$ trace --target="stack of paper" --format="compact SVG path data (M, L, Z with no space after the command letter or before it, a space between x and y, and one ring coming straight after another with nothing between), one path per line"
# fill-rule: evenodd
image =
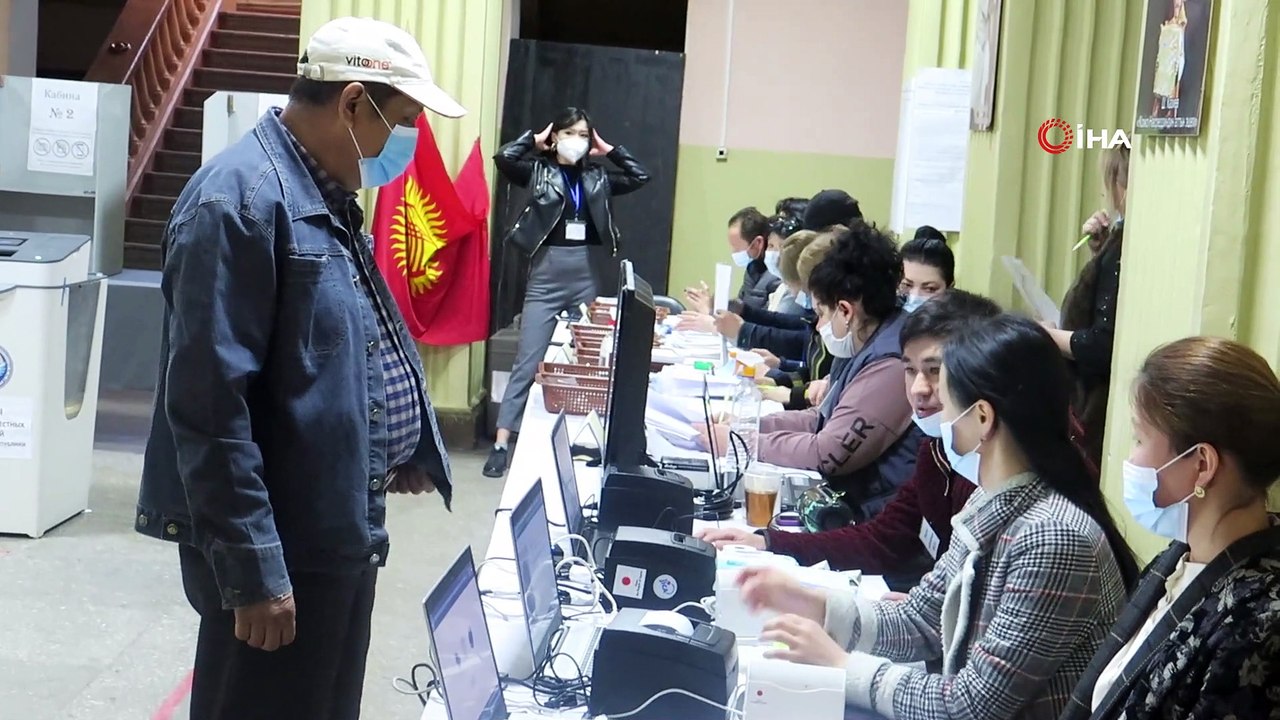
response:
M652 376L651 393L673 397L702 397L705 382L712 397L724 397L732 394L738 383L738 378L730 376L715 376L685 365L670 365Z
M699 450L698 433L691 423L668 415L656 409L650 404L646 409L645 418L648 429L655 431L675 447L688 450Z

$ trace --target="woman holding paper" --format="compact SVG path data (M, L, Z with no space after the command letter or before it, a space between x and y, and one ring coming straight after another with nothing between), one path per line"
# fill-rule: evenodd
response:
M1073 431L1079 444L1085 448L1094 472L1101 466L1110 378L1117 302L1119 290L1123 224L1128 172L1129 149L1121 146L1106 151L1102 163L1104 189L1113 209L1113 214L1101 209L1084 224L1082 243L1087 243L1092 255L1064 299L1061 327L1043 323L1066 358L1070 359L1074 389L1072 400Z
M604 142L584 110L569 107L539 133L530 130L499 149L494 159L498 170L512 185L529 190L525 206L503 240L529 256L530 266L516 357L502 402L497 425L497 438L482 473L488 477L501 477L507 469L509 438L519 429L529 389L555 329L558 314L594 300L599 295L599 285L617 256L619 236L612 214L611 197L636 191L649 181L649 172L625 148ZM606 157L617 169L608 169L593 159Z

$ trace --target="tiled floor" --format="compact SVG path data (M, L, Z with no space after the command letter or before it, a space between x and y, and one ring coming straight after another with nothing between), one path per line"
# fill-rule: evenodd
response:
M101 402L90 512L73 519L38 540L0 536L0 720L166 720L160 710L169 696L181 697L181 685L191 666L196 618L182 594L175 547L134 534L132 521L150 401L146 396L120 396ZM453 468L458 487L453 513L447 513L437 497L393 497L388 520L394 548L389 565L380 575L362 717L378 720L416 719L420 713L418 701L391 690L391 679L426 657L427 639L420 603L423 595L464 544L473 543L478 554L486 548L502 484L480 476L483 454L454 453ZM186 720L186 703L180 701L168 718Z

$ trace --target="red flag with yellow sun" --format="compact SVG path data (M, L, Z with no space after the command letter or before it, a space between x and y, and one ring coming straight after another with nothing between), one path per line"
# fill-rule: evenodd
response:
M477 141L456 185L449 176L425 115L418 119L419 138L414 158L403 175L379 190L372 223L375 259L414 339L429 345L457 345L485 339L488 328L489 265L487 241L488 192ZM479 172L471 166L479 162Z

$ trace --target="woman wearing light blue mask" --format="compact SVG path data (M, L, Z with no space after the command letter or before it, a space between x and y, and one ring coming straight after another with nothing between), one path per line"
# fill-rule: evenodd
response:
M636 191L649 181L649 172L625 148L604 142L585 111L570 107L540 132L528 131L499 149L494 160L502 176L512 185L528 191L517 203L518 211L502 243L528 257L529 263L516 356L497 420L497 438L482 473L489 477L501 477L507 469L510 436L518 431L535 373L552 338L559 314L593 301L616 280L620 233L613 217L612 197ZM607 157L613 169L596 161ZM508 264L495 258L500 269Z
M903 278L899 288L904 310L911 314L924 303L955 285L955 257L947 245L945 235L931 226L922 226L917 229L914 238L903 245L901 251L903 259Z
M761 639L786 645L774 654L792 661L844 668L847 704L898 719L1055 720L1124 604L1128 585L1138 575L1135 562L1069 434L1066 366L1047 332L1026 318L1002 315L957 329L943 346L939 390L943 407L942 441L956 471L963 471L979 487L954 519L951 546L905 600L870 602L855 592L822 591L801 587L784 573L747 571L741 584L745 603L789 614L768 623ZM942 673L928 673L912 663L941 662Z
M1134 446L1123 466L1123 501L1141 527L1173 542L1147 569L1132 600L1075 691L1066 719L1215 718L1267 718L1280 713L1280 642L1280 524L1267 510L1267 496L1280 474L1280 382L1265 360L1251 349L1224 339L1194 336L1160 347L1146 359L1135 381L1133 395Z

